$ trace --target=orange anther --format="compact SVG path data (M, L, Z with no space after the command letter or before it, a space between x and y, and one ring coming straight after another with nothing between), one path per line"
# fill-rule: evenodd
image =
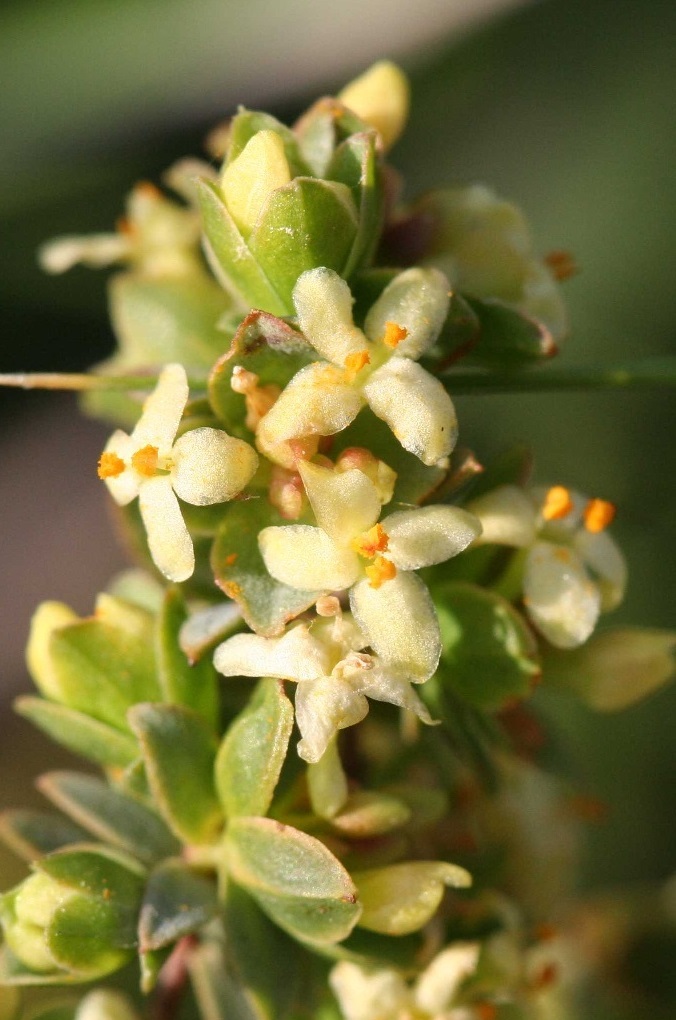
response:
M569 490L563 486L558 485L550 488L546 494L542 510L542 516L547 521L556 519L560 519L568 515L573 508L573 504L571 499Z
M224 564L227 566L232 566L236 561L238 557L238 553L234 552L227 555L224 560Z
M496 1020L498 1013L497 1007L491 1003L485 1002L476 1004L476 1012L477 1020Z
M555 963L551 962L544 965L535 976L532 982L532 987L538 991L552 986L559 978L559 969Z
M134 453L131 459L132 466L137 473L149 478L154 476L157 470L159 453L158 448L151 445L147 445Z
M544 260L556 279L561 282L577 274L578 270L575 260L572 254L564 250L556 250L547 254Z
M584 511L584 523L587 530L593 533L598 533L602 531L611 523L615 516L616 512L616 507L610 502L598 498L594 498L589 501Z
M393 579L397 575L397 570L395 566L392 562L381 556L376 556L372 564L365 568L365 572L372 588L378 588L386 581Z
M382 339L384 344L391 348L395 348L408 336L408 330L389 320L385 325L385 331Z
M369 559L374 557L379 553L386 551L389 543L389 539L387 534L380 523L377 524L357 538L352 541L351 546L359 555Z
M162 193L156 185L150 181L142 180L137 183L134 188L134 193L148 199L158 200L162 198Z
M125 469L124 461L116 454L112 452L103 452L98 462L97 472L100 479L104 480L110 478L118 477Z
M351 381L371 360L368 350L363 350L349 354L345 359L344 365Z

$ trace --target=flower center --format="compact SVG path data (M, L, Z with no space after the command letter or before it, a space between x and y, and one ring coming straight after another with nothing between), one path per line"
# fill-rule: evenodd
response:
M153 477L157 472L159 456L159 451L157 447L151 445L147 445L134 453L131 459L132 466L137 473L147 478Z
M408 330L394 322L390 321L385 323L385 331L381 340L386 346L394 349L408 336Z
M377 589L386 581L393 579L397 573L397 568L392 562L384 557L378 555L374 559L371 565L365 567L365 573L371 586Z
M584 523L587 530L592 533L598 533L602 531L611 523L615 516L616 510L615 506L610 502L598 498L594 498L589 501L584 511Z
M348 382L352 383L357 375L371 360L368 350L364 349L350 354L345 358L344 365Z
M119 476L125 469L124 461L116 454L112 452L107 451L103 452L98 462L97 472L100 479L114 478Z
M563 518L569 514L573 508L573 503L568 488L558 485L550 488L546 494L542 510L542 516L546 521L555 520Z
M381 524L377 523L370 529L352 541L352 548L361 556L368 559L373 559L377 554L387 550L389 542L388 536Z

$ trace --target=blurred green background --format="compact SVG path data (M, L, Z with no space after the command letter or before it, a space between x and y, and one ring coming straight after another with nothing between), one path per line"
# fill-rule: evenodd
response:
M525 208L542 252L560 247L573 252L582 272L565 286L573 326L560 363L602 362L676 352L676 189L672 181L676 157L676 5L651 0L551 0L523 5L468 30L467 16L483 13L484 4L428 0L420 6L371 2L344 5L198 0L56 0L13 1L0 12L0 121L4 138L0 189L0 332L3 369L79 369L109 353L112 342L105 316L105 275L78 269L59 279L42 277L33 256L40 241L57 233L106 230L117 219L125 192L138 177L155 179L176 156L200 152L203 135L238 103L264 104L288 121L319 93L333 91L363 66L385 54L400 60L413 79L411 127L393 157L406 176L408 197L439 184L482 181ZM676 626L676 460L673 452L674 392L462 397L458 402L462 440L485 459L512 441L528 439L536 451L538 479L569 484L619 504L615 533L630 562L630 589L615 620L664 627ZM70 399L1 394L3 546L10 563L1 608L10 649L3 680L4 700L26 683L18 658L32 605L43 597L64 597L83 611L119 560L100 514L105 503L89 468L106 430L76 423ZM676 711L675 687L621 716L602 718L543 692L539 707L562 727L569 768L581 788L608 803L608 817L588 833L581 883L592 888L668 878L676 863L676 758L672 750ZM29 734L24 724L4 722L0 759L3 803L22 803L38 750L23 760ZM8 863L6 885L17 874Z

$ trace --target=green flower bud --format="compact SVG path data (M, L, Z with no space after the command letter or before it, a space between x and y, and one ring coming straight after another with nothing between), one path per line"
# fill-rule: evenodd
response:
M127 997L119 992L108 989L97 989L86 995L79 1005L74 1020L138 1020L138 1014L133 1008Z
M144 885L144 870L132 859L107 849L82 845L47 856L38 866L36 872L0 899L0 918L7 947L17 962L39 980L66 982L88 981L119 969L132 957L136 941L136 923Z
M324 265L347 278L370 263L382 226L383 190L379 163L383 131L393 138L403 115L399 109L382 114L389 126L379 131L373 116L362 118L339 99L320 100L291 130L268 115L242 110L233 120L229 136L229 146L219 182L204 179L199 182L207 256L223 285L245 309L253 306L276 315L293 315L292 290L302 272Z

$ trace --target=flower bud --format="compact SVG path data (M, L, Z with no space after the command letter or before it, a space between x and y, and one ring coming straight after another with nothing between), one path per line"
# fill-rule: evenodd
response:
M142 894L144 873L138 864L130 858L106 849L82 844L48 856L41 861L36 872L0 899L0 917L7 946L20 965L47 980L88 981L118 969L128 961L135 947L136 921Z
M379 61L360 76L348 84L339 94L338 99L359 117L378 131L385 149L391 148L402 133L408 117L409 105L409 86L405 75L396 65L389 61Z
M122 993L109 989L96 989L85 996L79 1005L74 1020L139 1020L138 1015L127 998Z

